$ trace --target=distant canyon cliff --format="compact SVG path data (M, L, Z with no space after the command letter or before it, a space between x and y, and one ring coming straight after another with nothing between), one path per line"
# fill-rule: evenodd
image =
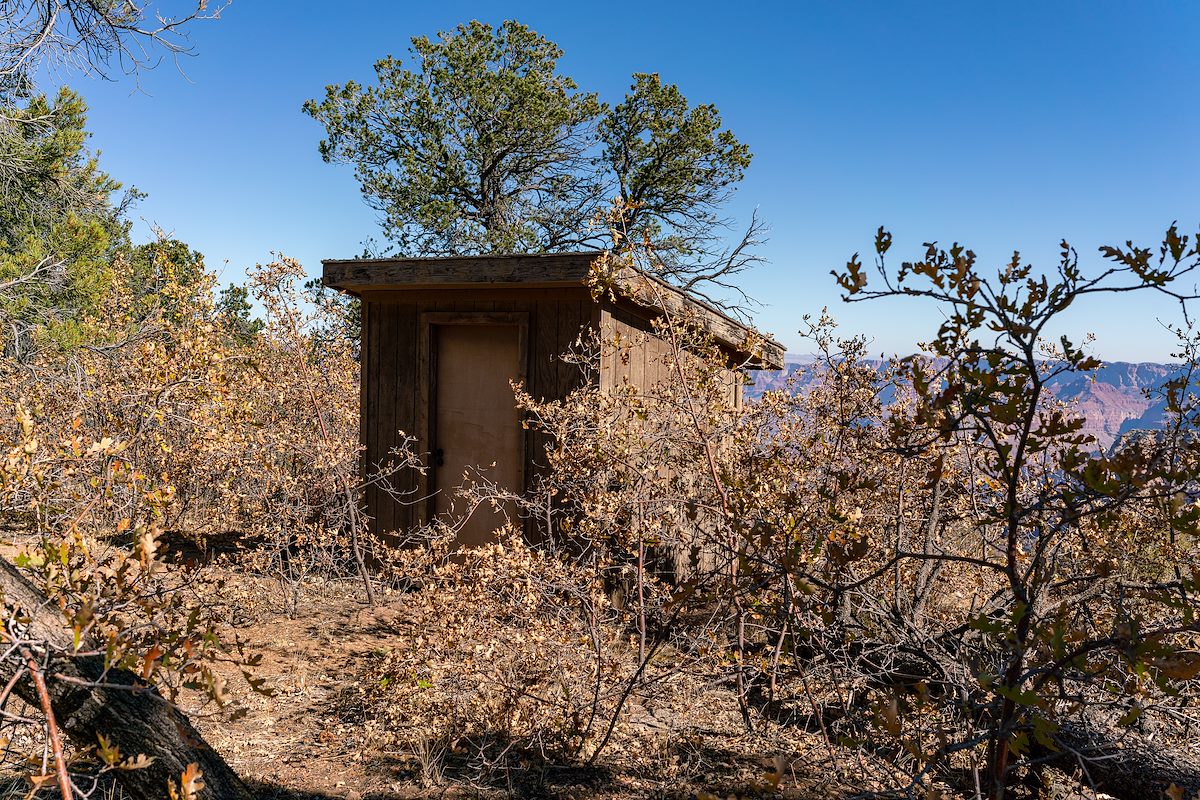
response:
M1122 435L1133 430L1153 429L1163 426L1165 419L1165 402L1152 392L1179 372L1176 364L1111 362L1091 374L1064 375L1052 382L1050 388L1056 398L1071 405L1087 420L1084 430L1095 436L1100 448L1107 449ZM788 389L789 379L794 376L793 391L801 391L811 379L811 360L801 358L787 363L784 370L760 371L752 374L753 384L746 387L746 398L756 399L767 391ZM878 367L882 362L871 362Z

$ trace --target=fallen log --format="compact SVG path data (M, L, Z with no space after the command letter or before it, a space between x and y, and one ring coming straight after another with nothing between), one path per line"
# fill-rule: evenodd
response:
M1121 800L1169 800L1173 798L1200 798L1200 748L1182 743L1172 743L1114 723L1093 710L1083 719L1063 719L1055 736L1056 751L1039 748L1033 760L1039 767L1048 767L1078 779L1082 785ZM985 699L978 694L964 695L965 687L955 688L935 661L917 650L871 642L853 642L838 654L857 669L866 687L898 695L916 691L919 684L925 697L934 702L982 705ZM761 680L752 683L750 701L764 717L815 732L854 713L852 708L842 704L820 707L781 702L770 697ZM970 794L975 782L964 773L959 788ZM861 705L865 721L867 708Z
M104 670L103 657L72 655L73 637L56 608L10 563L0 558L0 587L6 620L21 619L21 642L11 641L8 633L2 633L7 650L0 659L0 683L6 684L20 674L13 691L34 708L43 705L35 677L21 650L36 654L49 703L58 726L78 748L95 747L101 734L127 757L143 754L154 760L142 769L115 771L115 779L133 800L159 800L167 795L168 782L178 784L182 774L193 763L201 770L203 785L198 795L207 800L252 800L254 795L221 757L208 745L186 716L135 675L125 670Z
M1167 793L1174 785L1180 793L1171 792L1176 797L1192 798L1200 795L1200 761L1194 753L1182 747L1170 747L1164 742L1149 739L1134 732L1118 729L1096 722L1067 721L1062 723L1055 737L1060 752L1044 755L1044 763L1068 774L1082 774L1081 781L1091 788L1122 800L1153 800L1172 797Z
M1063 720L1055 737L1057 752L1040 751L1036 761L1068 775L1077 775L1084 786L1122 800L1157 800L1175 797L1189 798L1200 797L1200 757L1185 745L1174 745L1102 719L1100 714L1085 712L1085 718ZM867 686L899 693L914 691L918 683L923 684L927 697L968 705L972 689L962 686L956 691L936 661L916 648L881 645L875 642L857 642L850 650ZM1180 791L1165 794L1173 785Z

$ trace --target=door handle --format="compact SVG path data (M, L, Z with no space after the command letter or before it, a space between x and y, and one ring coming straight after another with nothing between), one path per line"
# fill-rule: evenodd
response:
M441 448L437 448L433 453L434 466L444 466L444 450Z

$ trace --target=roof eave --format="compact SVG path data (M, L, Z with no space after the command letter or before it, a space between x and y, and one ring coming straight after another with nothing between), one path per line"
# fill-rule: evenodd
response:
M520 288L586 287L592 265L600 252L387 259L328 259L323 261L322 285L358 296L365 292L395 290L501 287ZM626 267L613 276L620 293L634 303L669 313L688 313L702 320L704 329L720 343L743 356L747 367L754 369L783 369L785 348L777 342L681 290L645 273Z

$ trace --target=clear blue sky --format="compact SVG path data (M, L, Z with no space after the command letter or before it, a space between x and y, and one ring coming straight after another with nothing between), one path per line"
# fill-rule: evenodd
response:
M880 223L894 231L896 260L919 255L922 241L966 242L989 264L1005 261L1015 247L1037 264L1051 267L1064 236L1094 265L1097 245L1129 239L1154 245L1172 219L1193 232L1200 223L1200 102L1199 4L1189 2L923 3L874 2L642 3L607 6L567 3L406 3L349 1L319 7L266 0L235 0L220 20L193 29L197 57L184 60L185 78L168 63L143 76L141 93L127 80L108 83L64 75L89 101L94 144L110 174L149 193L135 214L185 240L232 280L275 250L299 258L315 276L322 258L354 256L378 229L348 166L325 165L316 152L321 126L301 114L300 105L330 83L371 80L373 61L389 53L404 56L410 36L435 34L466 20L520 19L564 48L561 70L610 101L620 100L634 71L654 71L679 85L691 102L715 102L729 127L754 151L754 162L729 211L743 221L756 206L772 228L766 264L744 279L746 290L767 304L755 320L795 352L809 349L796 334L802 315L830 306L845 332L870 335L877 353L909 352L937 328L937 310L902 300L844 307L829 272L856 251L868 253ZM1166 360L1173 344L1156 321L1177 319L1170 304L1124 297L1075 311L1070 333L1095 332L1095 353L1110 360Z

